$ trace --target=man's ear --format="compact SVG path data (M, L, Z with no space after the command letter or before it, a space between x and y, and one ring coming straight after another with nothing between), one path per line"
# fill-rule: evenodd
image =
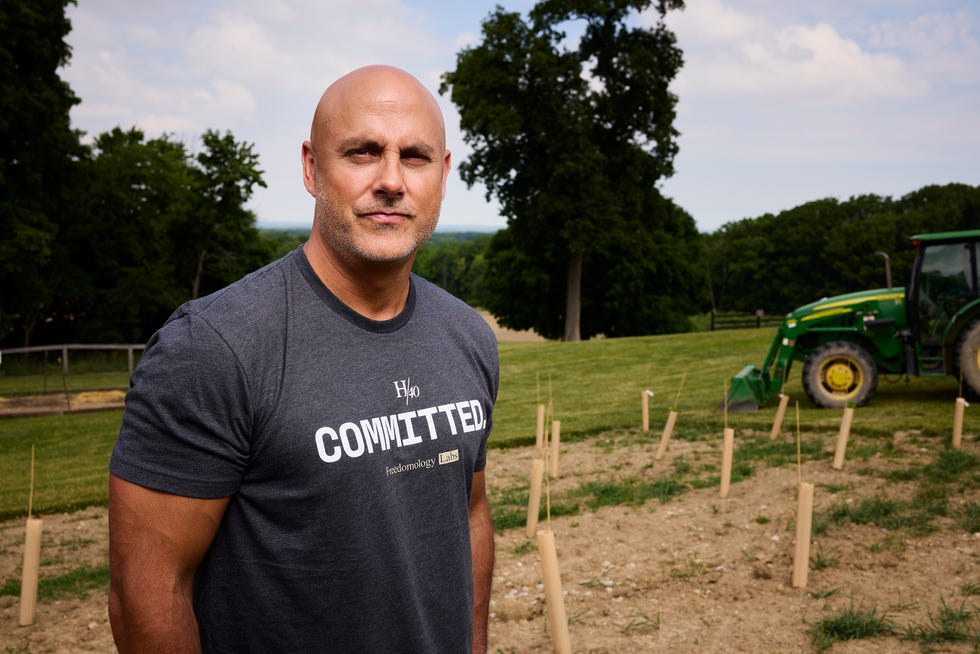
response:
M444 168L442 178L442 195L443 199L445 198L447 186L447 182L449 173L451 166L451 152L446 149L444 159Z
M310 195L316 198L316 154L311 141L306 141L302 144L301 157L304 186Z

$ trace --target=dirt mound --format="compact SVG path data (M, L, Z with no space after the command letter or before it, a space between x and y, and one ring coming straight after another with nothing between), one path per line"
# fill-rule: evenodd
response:
M125 392L121 390L106 390L104 391L89 391L66 394L62 393L17 397L0 397L0 417L21 417L116 409L124 407Z

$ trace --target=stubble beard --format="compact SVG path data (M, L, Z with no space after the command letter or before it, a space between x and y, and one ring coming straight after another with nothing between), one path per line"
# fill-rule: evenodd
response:
M359 223L364 219L348 216L342 208L335 205L320 188L316 197L316 220L319 236L325 244L351 263L362 261L374 263L400 263L411 257L431 236L437 223L438 213L430 220L425 217L416 216L403 220L396 224L372 224L369 231L363 229ZM383 201L381 205L388 210L394 208L395 201ZM394 239L399 239L401 247L394 249ZM372 238L377 241L372 248Z

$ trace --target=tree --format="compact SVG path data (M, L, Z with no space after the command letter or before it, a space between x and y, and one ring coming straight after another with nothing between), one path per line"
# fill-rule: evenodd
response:
M143 131L133 128L125 132L118 127L95 138L91 157L82 163L87 186L63 224L53 253L57 264L48 281L56 297L52 314L48 319L46 338L56 340L139 342L147 337L187 296L187 286L179 283L176 273L177 251L169 236L174 225L189 213L193 200L188 156L184 145L165 136L146 141Z
M207 130L202 137L203 149L195 158L195 165L192 169L193 188L195 200L192 209L177 228L175 235L191 259L190 267L185 261L184 268L193 272L189 276L190 298L198 297L206 277L206 266L210 263L213 268L211 291L223 286L255 267L255 254L263 258L269 252L252 252L253 256L242 257L248 250L246 246L258 241L254 213L245 206L257 186L266 187L252 144L238 143L229 131L222 135L213 130Z
M72 27L64 12L69 0L5 0L0 6L0 289L0 341L16 328L26 345L50 302L46 276L57 231L58 216L72 200L66 194L77 159L84 153L77 134L70 129L69 109L79 101L56 71L69 60L70 49L64 40Z
M458 53L456 69L444 75L441 88L459 108L464 138L474 151L460 166L461 176L469 186L480 180L499 201L509 226L495 235L487 255L489 307L505 326L573 340L601 333L637 334L664 331L672 315L683 313L701 289L701 273L679 275L673 296L647 275L668 273L674 264L687 271L689 262L680 257L699 254L699 239L692 219L659 195L655 183L672 173L677 134L673 127L676 99L668 87L682 64L681 52L663 21L666 10L683 8L680 0L545 0L534 7L527 21L498 7L483 24L483 43ZM655 4L657 20L651 29L628 26L632 12L644 12ZM566 29L581 30L576 49L571 49Z
M442 234L437 231L419 250L413 264L413 272L436 283L444 289L471 305L481 307L486 306L483 288L486 271L485 252L491 239L491 234L459 233Z
M198 292L216 289L273 259L274 240L262 238L254 226L254 214L242 207L258 174L250 146L236 144L232 136L206 132L203 151L192 158L183 144L166 135L149 140L136 128L124 131L118 127L95 138L90 156L79 162L86 185L69 212L62 212L58 238L52 248L52 267L46 281L51 297L40 336L47 341L111 341L138 342L147 339L177 306Z

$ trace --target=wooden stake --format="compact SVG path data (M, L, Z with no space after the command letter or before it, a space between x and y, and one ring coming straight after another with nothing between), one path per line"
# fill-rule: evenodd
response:
M653 394L652 390L646 389L641 394L642 418L641 426L643 432L648 432L650 428L649 413L649 402Z
M721 487L720 494L722 498L727 498L729 494L733 459L734 433L734 429L725 427L724 431L722 460Z
M668 417L655 458L657 460L661 460L665 454L668 444L675 426L678 414L676 410L671 410L668 415Z
M548 615L548 620L555 654L572 654L571 644L561 582L554 532L549 530L537 531L537 543L542 565L542 570Z
M39 518L34 518L32 514L33 504L35 456L35 448L32 444L30 470L28 518L26 524L25 545L20 599L19 626L27 626L33 624L36 610L40 558L41 540L43 529L43 521Z
M541 459L535 459L532 464L531 482L526 529L526 534L529 539L535 535L539 518L544 466L544 461Z
M561 422L555 419L552 423L551 438L549 443L550 465L549 473L551 478L555 478L559 477L559 456L560 434L560 428Z
M35 616L39 575L39 568L41 544L41 537L43 529L43 520L39 518L28 518L27 521L20 601L19 626L27 626L33 624Z
M545 404L537 404L537 411L536 436L536 446L540 451L544 446L544 436L545 414Z
M849 406L845 407L839 432L836 445L835 455L832 467L837 470L841 470L843 466L849 434L853 418L854 408Z
M780 401L772 428L770 434L770 440L774 440L781 432L782 424L789 399L787 395L780 393Z
M952 447L957 450L961 448L962 432L965 408L969 405L963 397L957 397L955 407L952 440Z
M814 487L813 483L800 483L798 487L798 507L796 527L796 537L792 583L793 587L800 588L805 588L807 584L809 561L809 556L812 522Z

